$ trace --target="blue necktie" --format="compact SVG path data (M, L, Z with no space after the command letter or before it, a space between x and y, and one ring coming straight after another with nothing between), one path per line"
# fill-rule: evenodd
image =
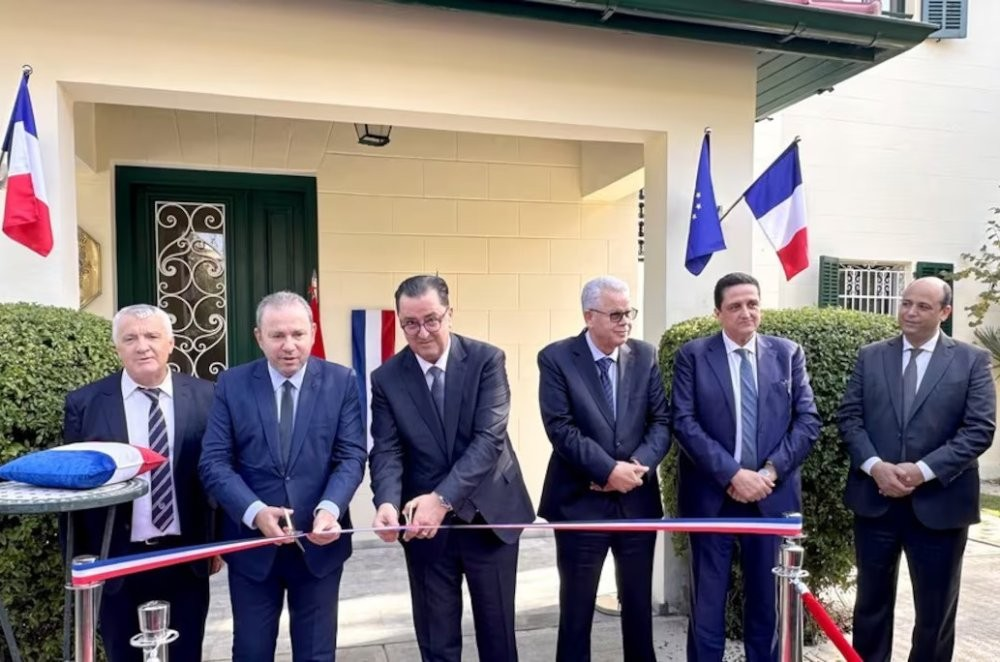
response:
M599 378L606 401L612 414L612 418L615 418L615 407L613 386L610 379L609 372L610 368L613 363L612 359L608 357L604 357L597 361L599 369Z
M748 349L737 349L741 356L740 371L741 421L742 448L741 453L741 467L755 471L759 469L756 438L757 432L758 395Z
M140 387L140 392L150 400L148 419L148 441L150 449L164 457L167 461L152 470L150 481L152 523L160 532L164 532L174 522L173 499L173 485L169 443L164 415L159 405L160 388L145 389Z
M444 426L444 401L445 397L444 386L444 371L436 366L431 366L428 371L432 378L431 387L431 393L439 419Z

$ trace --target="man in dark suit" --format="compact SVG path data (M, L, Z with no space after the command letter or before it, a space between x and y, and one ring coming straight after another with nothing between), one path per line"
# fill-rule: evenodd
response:
M669 413L654 346L628 337L637 311L630 305L628 284L613 277L598 277L584 285L581 299L586 328L580 335L550 344L537 355L540 374L539 398L543 423L553 448L544 483L539 515L552 522L579 520L614 520L663 517L656 468L669 448ZM555 532L560 588L560 617L556 659L562 662L590 661L590 637L596 596L601 570L609 549L615 558L625 660L636 662L655 660L652 637L652 579L656 533Z
M167 361L175 343L168 315L156 307L141 304L123 308L113 317L113 342L125 369L67 395L64 416L65 441L117 441L154 449L169 460L142 479L151 483L149 494L117 509L108 554L113 557L204 543L210 539L213 514L198 479L197 465L214 386L209 382L170 371ZM181 637L169 647L175 659L200 661L208 605L210 564L217 570L220 560L196 562L154 570L105 583L100 614L100 632L110 662L141 661L142 651L129 645L129 639L138 632L137 607L148 600L165 600L171 603L171 627L179 631ZM100 554L106 515L104 508L74 513L74 554Z
M996 399L988 352L954 340L940 332L940 324L951 314L951 287L939 278L920 278L904 289L898 315L903 335L862 347L838 414L839 431L851 461L844 502L855 514L855 545L858 570L853 645L866 662L882 662L891 659L897 574L901 551L907 556L916 610L909 661L946 662L952 659L962 560L970 524L980 521L978 457L990 447L995 429Z
M672 400L674 433L681 450L678 474L678 510L682 517L777 517L801 510L800 468L819 435L820 424L801 346L786 339L756 333L761 319L759 284L751 275L734 272L718 280L714 292L715 314L722 329L721 333L687 342L675 355ZM771 570L776 564L780 540L777 536L714 534L691 534L692 600L688 632L687 655L690 662L722 661L725 643L725 611L733 550L738 539L744 586L744 648L748 662L777 661L774 579Z
M514 628L514 602L520 529L473 530L437 529L439 525L530 523L535 516L507 430L510 399L503 352L490 345L451 333L451 312L447 282L437 276L423 275L406 278L395 292L396 309L408 346L372 373L372 432L371 471L377 527L399 526L401 509L409 528L403 537L410 584L415 629L422 659L428 662L461 662L462 576L466 578L471 598L479 657L483 662L514 662L517 658ZM397 540L397 531L382 531L379 536L388 543Z
M286 535L288 512L295 530L311 532L294 544L268 546L235 554L228 558L230 594L234 621L233 661L239 662L273 661L283 603L287 593L293 658L297 662L335 660L338 597L343 564L351 552L351 539L338 536L342 528L351 528L348 505L363 476L366 450L357 385L353 371L338 364L309 358L316 330L310 307L302 297L289 291L267 295L258 306L255 336L265 358L229 370L220 377L203 444L200 472L206 489L226 514L220 527L223 540L253 537L255 530L268 538Z

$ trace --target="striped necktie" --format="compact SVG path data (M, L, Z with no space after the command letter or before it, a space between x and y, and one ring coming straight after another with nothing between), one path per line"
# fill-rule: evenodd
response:
M757 456L757 420L758 394L751 363L749 350L742 348L737 350L741 357L740 370L741 425L741 467L755 471L759 469L759 460Z
M159 403L160 388L141 388L140 392L150 400L148 419L148 440L150 449L167 459L152 471L150 485L152 525L163 533L174 521L174 493L170 449L165 418Z

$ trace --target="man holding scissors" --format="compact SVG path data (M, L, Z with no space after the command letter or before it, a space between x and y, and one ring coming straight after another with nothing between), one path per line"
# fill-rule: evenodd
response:
M280 292L266 296L258 305L255 337L266 358L228 370L219 377L198 467L206 490L227 514L220 528L223 541L253 537L255 530L268 537L283 538L277 545L242 552L228 557L230 594L234 621L233 661L238 662L273 661L280 615L287 592L293 657L296 662L335 660L338 595L343 564L351 552L350 538L339 539L341 528L351 528L348 505L363 476L367 450L354 371L334 363L309 358L316 329L308 303L296 293ZM309 532L304 539L286 536L300 530Z

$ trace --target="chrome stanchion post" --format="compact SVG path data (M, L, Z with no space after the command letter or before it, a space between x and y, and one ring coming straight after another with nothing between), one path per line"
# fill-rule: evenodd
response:
M786 537L780 548L780 565L772 570L776 578L776 588L778 595L778 618L779 658L780 662L803 662L803 605L794 584L809 574L803 569L804 549L800 542L804 535ZM796 512L785 515L790 517L799 516Z
M97 581L83 585L67 587L74 592L75 618L74 656L75 662L94 662L96 658L96 599L103 582ZM94 563L99 557L91 555L83 555L72 558L74 564Z
M138 613L140 632L131 638L130 642L131 646L143 649L143 662L169 662L169 644L176 640L179 635L177 631L169 629L170 613L170 603L163 601L149 601L138 606Z

